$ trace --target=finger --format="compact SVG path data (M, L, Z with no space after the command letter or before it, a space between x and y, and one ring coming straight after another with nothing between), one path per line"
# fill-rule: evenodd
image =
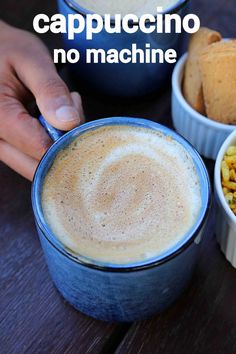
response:
M50 146L52 142L41 125L40 124L37 119L31 117L20 102L18 102L15 98L2 96L0 94L0 137L4 140L10 144L14 146L19 150L35 159L39 160Z
M35 53L29 53L24 60L20 61L17 57L14 62L14 67L19 78L33 94L35 96L37 104L42 114L49 123L60 130L69 130L80 124L81 116L81 108L75 105L71 95L66 85L57 73L50 55L43 50L35 55Z
M21 175L31 181L32 181L34 174L38 164L38 161L24 154L20 151L15 148L2 140L0 140L0 161L4 162L7 165Z
M83 124L85 121L85 117L83 109L81 96L80 96L78 92L71 92L71 95L73 102L79 113L80 119L80 124Z

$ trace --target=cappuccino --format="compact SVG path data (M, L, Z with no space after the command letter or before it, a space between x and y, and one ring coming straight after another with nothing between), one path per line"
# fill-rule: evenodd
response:
M120 14L124 16L131 13L140 16L147 13L154 14L156 13L157 7L161 7L165 10L175 5L177 1L175 0L125 0L127 1L121 0L100 0L96 1L92 0L75 0L80 6L94 13L101 14L99 15L109 14L113 15Z
M159 255L177 244L194 224L201 208L201 197L199 179L191 157L181 144L157 131L150 129L124 125L112 125L98 128L87 132L76 138L69 146L58 153L53 164L45 178L42 193L42 204L44 216L51 230L64 246L74 254L94 260L116 264L127 264L147 260Z

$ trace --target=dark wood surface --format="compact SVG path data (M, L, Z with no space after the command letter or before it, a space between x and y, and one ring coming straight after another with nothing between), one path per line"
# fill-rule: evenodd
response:
M30 184L0 162L0 326L0 354L47 353L132 353L168 353L172 354L197 353L215 353L230 354L236 353L236 270L232 268L221 253L214 237L214 212L212 211L207 232L202 246L200 260L190 286L183 296L166 312L149 320L131 324L110 324L94 320L76 311L61 298L52 284L44 260L34 225L30 199ZM117 114L145 117L171 126L170 101L170 86L160 93L144 99L135 100L131 102L93 96L83 96L83 102L88 120ZM199 15L203 24L221 31L224 37L236 37L236 7L235 0L193 0L193 11ZM42 12L49 14L56 13L56 5L54 0L5 0L0 0L0 17L15 26L32 31L32 16ZM41 37L50 49L59 44L59 37L49 35ZM206 161L211 177L214 165L213 161Z

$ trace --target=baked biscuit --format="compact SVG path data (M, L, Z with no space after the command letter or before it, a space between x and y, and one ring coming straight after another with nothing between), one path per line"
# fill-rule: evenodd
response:
M203 49L205 49L209 44L220 41L221 37L220 33L204 27L201 27L199 31L190 38L188 57L185 67L184 79L183 84L183 93L186 99L191 106L196 110L202 114L205 114L205 106L204 102L202 89L202 85L198 63L199 56Z
M202 53L199 58L199 66L203 88L203 92L207 116L213 120L227 124L236 124L236 40L232 40L228 41L223 41L212 44L202 51Z

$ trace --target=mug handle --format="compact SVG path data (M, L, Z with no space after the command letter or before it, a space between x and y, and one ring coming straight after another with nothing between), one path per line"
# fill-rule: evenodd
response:
M46 131L52 140L54 142L55 142L66 133L55 128L47 122L43 116L41 114L38 118L38 119L40 123Z

